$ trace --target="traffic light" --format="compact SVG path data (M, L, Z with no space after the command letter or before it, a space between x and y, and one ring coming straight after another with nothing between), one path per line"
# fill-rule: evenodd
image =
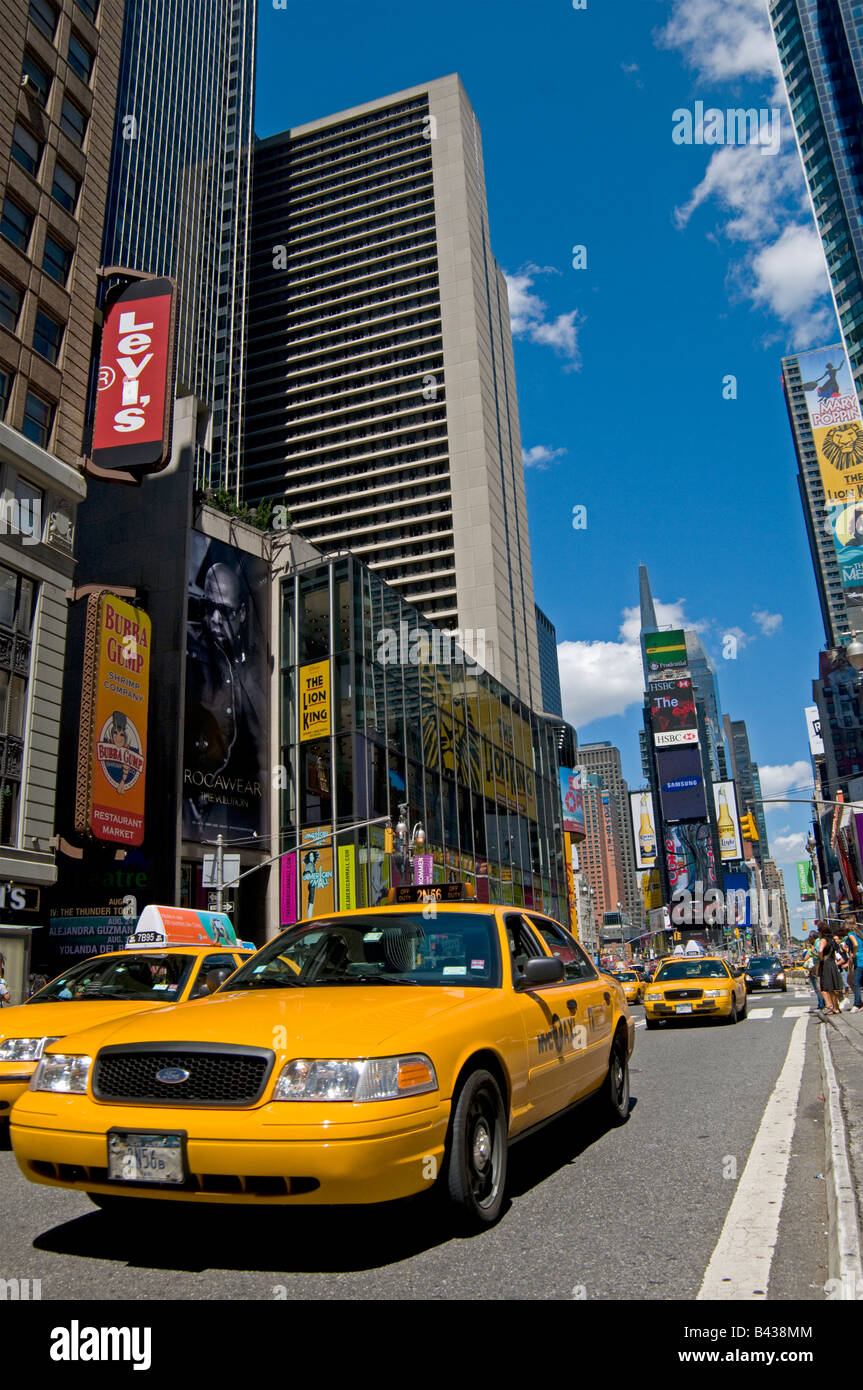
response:
M390 827L386 827L384 833L385 838L384 849L384 853L390 855L394 853L394 830Z
M740 822L742 834L744 838L750 841L758 841L759 837L752 812L741 816Z

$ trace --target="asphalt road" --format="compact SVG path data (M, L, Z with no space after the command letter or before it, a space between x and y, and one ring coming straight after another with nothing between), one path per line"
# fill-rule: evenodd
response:
M425 1199L374 1208L247 1211L222 1207L187 1215L174 1203L116 1214L98 1211L83 1195L31 1185L20 1175L11 1152L0 1152L3 1227L0 1278L41 1279L41 1299L505 1299L684 1300L696 1297L764 1113L787 1054L795 1019L811 1001L792 992L750 999L750 1017L733 1028L680 1022L649 1034L639 1025L632 1065L632 1108L627 1124L607 1131L588 1106L514 1148L510 1156L509 1205L498 1227L469 1238L457 1235ZM816 1052L818 1020L808 1022L806 1058L786 1196L767 1297L823 1299L826 1259L823 1107Z

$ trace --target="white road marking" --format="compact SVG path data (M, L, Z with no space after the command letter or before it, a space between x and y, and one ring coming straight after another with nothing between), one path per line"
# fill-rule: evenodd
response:
M783 1011L782 1018L799 1018L809 1015L809 1009L805 1006L789 1006Z
M754 1009L750 1008L747 1015L748 1018L753 1020L760 1019L768 1019L772 1017L775 1009L771 1008L758 1008Z
M706 1270L697 1299L702 1300L755 1300L767 1297L770 1269L778 1235L805 1056L806 1019L800 1018L795 1024L781 1073L764 1111L761 1123L717 1243Z

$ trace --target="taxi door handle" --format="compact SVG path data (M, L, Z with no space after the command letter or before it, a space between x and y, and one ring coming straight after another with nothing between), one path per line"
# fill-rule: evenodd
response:
M567 1007L571 1013L576 1012L578 1007L577 1001L571 998L566 1001Z

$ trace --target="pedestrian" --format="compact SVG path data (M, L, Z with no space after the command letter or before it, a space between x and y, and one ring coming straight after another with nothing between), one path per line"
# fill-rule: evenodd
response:
M831 927L825 922L822 926L818 946L819 969L818 974L820 990L826 1001L824 1012L828 1014L839 1014L839 1007L840 991L842 987L841 976L835 961L836 947Z
M835 961L840 974L841 984L839 1009L846 1012L850 1007L850 1001L844 1010L842 1006L846 1004L846 996L848 995L849 971L851 948L847 943L845 935L837 933L835 937Z
M0 953L0 1008L11 1005L11 993L5 977L5 957Z
M847 939L852 955L849 977L853 979L854 997L851 1012L859 1012L863 1006L863 934L855 923L855 928L849 931Z
M818 969L819 965L817 944L819 935L813 930L809 935L808 940L809 945L804 961L803 967L806 971L816 997L816 1007L809 1012L816 1012L825 1008L826 1004L819 988L818 977Z

